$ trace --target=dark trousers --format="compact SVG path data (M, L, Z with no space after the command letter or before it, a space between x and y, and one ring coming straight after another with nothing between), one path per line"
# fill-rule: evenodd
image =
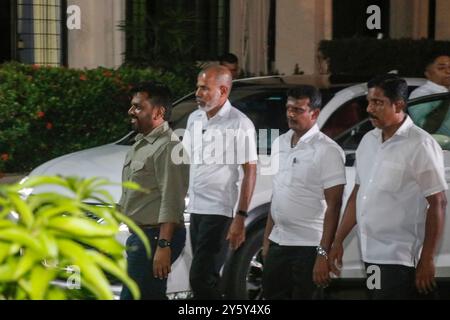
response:
M141 293L141 300L163 300L167 299L166 293L167 287L167 279L163 279L155 278L153 274L153 255L157 248L157 244L159 237L160 228L149 228L143 230L149 240L151 248L151 257L147 257L145 249L141 240L134 234L130 235L126 242L127 252L128 274L137 284ZM177 228L174 232L171 242L171 262L173 263L180 255L185 245L186 235L186 230L183 228ZM121 300L129 300L133 299L130 291L124 284L121 294Z
M190 214L190 233L193 256L189 277L191 286L195 299L204 300L214 300L221 299L222 295L219 288L219 274L220 268L223 263L224 258L222 250L224 246L227 231L230 224L231 218L223 216L215 215Z
M281 246L273 242L271 242L264 264L263 277L263 294L266 299L277 300L294 299L309 300L313 299L317 288L313 281L313 270L316 259L316 247L296 246Z
M370 298L373 300L397 300L420 299L433 299L438 298L438 294L437 290L426 295L419 295L415 286L415 277L416 269L413 267L409 267L401 265L375 264L365 262L366 270L371 266L375 266L378 271L379 269L379 288L368 288ZM368 272L368 281L367 285L375 283L376 272L369 270L372 272Z

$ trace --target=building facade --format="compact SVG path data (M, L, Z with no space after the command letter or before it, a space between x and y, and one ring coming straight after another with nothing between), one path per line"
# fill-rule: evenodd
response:
M450 0L349 0L345 1L331 0L207 0L170 0L170 6L193 7L197 17L201 17L202 24L196 24L195 34L197 38L199 60L214 60L215 56L228 51L234 53L240 58L241 66L247 73L256 75L273 73L290 74L300 71L309 74L320 73L320 62L317 56L317 46L322 39L365 36L377 37L450 40L450 21L447 16L450 11ZM0 31L1 37L0 62L16 60L28 63L55 65L64 65L74 68L94 68L100 66L116 68L122 64L130 43L120 25L131 19L146 19L149 10L157 13L169 5L167 1L153 0L4 0L0 2ZM380 10L380 28L372 30L367 28L367 21L371 16L366 9L371 5L376 5ZM77 18L80 23L78 27L73 23ZM146 10L139 10L140 6L145 6ZM74 5L80 12L73 11ZM71 22L73 28L67 28Z

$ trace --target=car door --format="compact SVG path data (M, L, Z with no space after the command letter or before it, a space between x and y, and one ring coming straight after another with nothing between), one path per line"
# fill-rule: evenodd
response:
M447 184L450 183L450 92L443 94L438 94L417 98L409 102L407 111L414 123L429 133L439 144L443 150L443 154L445 170L445 176ZM440 278L450 278L450 221L449 216L450 210L450 206L447 205L443 236L438 251L436 259L436 275ZM448 200L450 195L449 189L446 193Z

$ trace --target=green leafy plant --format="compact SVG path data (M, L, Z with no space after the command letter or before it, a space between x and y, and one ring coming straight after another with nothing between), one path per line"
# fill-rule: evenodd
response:
M136 233L144 243L149 255L150 247L144 234L131 220L117 211L111 195L103 188L111 183L100 178L82 179L74 177L64 178L56 177L34 177L21 184L0 186L0 299L71 299L79 296L79 290L72 290L58 286L54 280L70 281L71 273L66 272L75 266L80 272L79 277L81 289L98 299L114 299L107 276L112 276L118 279L128 287L137 300L140 295L138 287L126 272L125 248L116 239L120 224L124 223ZM39 191L25 199L20 196L20 191L32 188ZM140 189L135 183L124 183L125 188ZM60 188L58 193L44 191L50 186ZM102 206L91 205L87 203L94 200ZM17 218L11 220L11 213Z

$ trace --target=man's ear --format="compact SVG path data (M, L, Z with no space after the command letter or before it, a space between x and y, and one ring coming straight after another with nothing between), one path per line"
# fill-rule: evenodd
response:
M406 106L406 102L403 100L399 100L395 102L394 101L395 111L396 113L405 112Z
M312 118L313 120L317 120L318 117L320 113L320 108L315 108L317 109L313 109L312 112Z
M219 91L220 89L221 96L229 95L228 94L228 92L229 90L227 86L220 86Z
M155 120L160 119L160 118L164 119L164 116L166 111L164 107L160 106L159 105L156 109Z

